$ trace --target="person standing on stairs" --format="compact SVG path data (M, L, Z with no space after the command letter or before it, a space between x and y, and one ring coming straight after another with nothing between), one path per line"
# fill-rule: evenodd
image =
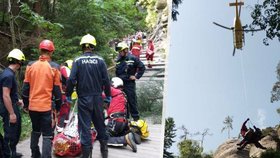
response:
M146 57L148 64L148 68L152 68L152 64L154 56L154 46L153 41L154 40L150 39L148 41L148 46L146 52Z
M100 150L103 158L108 158L108 149L107 144L108 140L108 136L106 132L106 127L104 121L103 109L102 104L103 103L102 96L103 90L106 96L106 101L109 102L111 101L111 87L109 78L107 70L107 66L103 58L97 55L95 51L96 45L96 40L93 35L88 34L83 36L80 43L83 53L82 55L74 59L69 79L67 80L66 95L67 100L71 103L71 95L75 86L77 90L78 96L78 125L82 148L82 158L87 158L92 157L92 148L93 150L92 142L91 123L93 123L98 133L97 138L100 143Z
M129 108L127 116L129 119L129 113L136 122L139 118L139 114L137 102L136 89L136 80L140 79L144 73L145 71L145 66L138 58L133 55L129 53L127 44L123 42L122 42L117 45L117 50L119 54L116 64L116 77L118 77L122 79L124 83L124 92L126 93L128 101Z

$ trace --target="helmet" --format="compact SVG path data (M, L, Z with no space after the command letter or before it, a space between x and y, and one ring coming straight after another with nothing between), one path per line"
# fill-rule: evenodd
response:
M131 125L138 128L140 130L141 134L141 138L144 139L145 139L149 136L148 125L146 121L140 119L137 121L131 121Z
M90 44L96 46L96 41L95 37L91 36L93 35L88 34L84 36L83 36L80 42L80 45L85 44Z
M49 50L47 51L52 52L56 49L55 48L53 42L49 40L45 40L41 41L41 43L39 45L39 49Z
M11 60L15 59L19 61L25 61L25 57L22 51L18 49L12 49L14 50L10 51L7 57L8 62L9 61L13 61Z
M73 60L69 60L65 61L65 64L67 64L67 66L70 70L72 68Z
M112 86L115 88L119 88L117 87L123 86L123 82L122 79L121 79L118 77L114 77L110 80L112 81Z
M120 42L119 44L118 42L117 49L118 53L119 52L125 49L128 49L128 45L124 42Z

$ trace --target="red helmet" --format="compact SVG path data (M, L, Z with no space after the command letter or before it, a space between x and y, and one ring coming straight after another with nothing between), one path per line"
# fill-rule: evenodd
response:
M55 49L53 42L49 40L43 40L39 45L39 49L42 49L50 51L48 52L53 52Z

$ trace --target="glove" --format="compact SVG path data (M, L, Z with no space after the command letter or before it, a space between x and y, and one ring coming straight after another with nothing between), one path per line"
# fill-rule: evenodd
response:
M66 96L66 101L71 104L72 104L72 100L70 96Z
M110 97L112 96L107 96L104 100L105 103L110 103L112 98Z

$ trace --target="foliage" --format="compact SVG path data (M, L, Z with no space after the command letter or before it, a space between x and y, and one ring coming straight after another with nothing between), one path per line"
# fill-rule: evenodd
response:
M260 158L276 158L280 157L280 151L276 151L272 149L269 149L267 150L261 154Z
M182 2L184 0L172 0L172 9L171 16L173 21L177 21L177 15L179 15L178 8L178 7Z
M183 131L183 135L180 136L181 141L182 140L185 140L189 137L187 136L192 134L188 131L188 130L183 124L182 126L177 129L179 129Z
M266 38L264 38L263 42L265 45L269 45L268 40L272 40L277 37L280 42L280 24L279 26L280 20L280 13L279 15L280 9L280 5L279 1L273 0L264 0L262 4L257 4L255 5L251 14L251 16L253 19L253 21L250 27L253 28L257 27L265 30L266 32Z
M271 93L271 100L270 98L271 103L278 101L279 101L280 97L280 63L279 61L277 68L276 67L277 71L276 69L277 76L277 80L279 80L275 83L274 83ZM277 108L277 113L279 113L280 115L280 107L278 110Z
M163 90L163 81L147 81L149 82L141 83L137 84L137 98L138 106L140 113L142 116L161 115L162 113L162 108Z
M147 15L145 19L145 21L147 25L147 27L151 29L151 28L155 27L157 20L158 13L157 12L155 7L157 0L137 0L136 5L138 6L139 10L143 10L142 11L146 10Z
M179 157L182 158L202 158L202 149L200 147L198 142L193 140L187 139L185 139L178 143L179 153L180 153Z
M163 157L166 158L173 158L174 156L172 152L167 151L172 145L175 141L172 139L176 137L176 133L174 132L176 132L174 119L171 117L167 117L169 118L165 119L165 126L164 143L164 150Z
M226 125L222 128L221 132L225 131L223 130L228 130L228 138L230 138L230 130L234 129L233 128L232 124L233 120L233 117L227 116L223 122L223 124L224 124Z

